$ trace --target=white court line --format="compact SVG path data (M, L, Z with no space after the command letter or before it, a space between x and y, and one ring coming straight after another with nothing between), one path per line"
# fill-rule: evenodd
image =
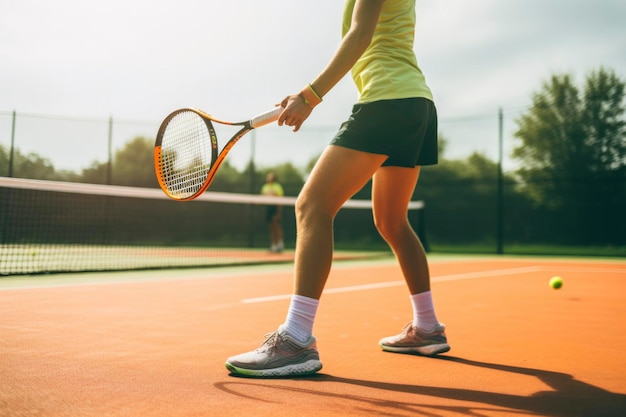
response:
M431 282L440 282L460 280L481 278L497 276L522 274L532 272L536 272L544 268L537 266L530 266L532 267L514 268L467 273L447 275L440 276L431 278ZM322 294L342 293L392 287L406 285L404 280L386 282L334 288L325 290ZM282 294L279 295L255 298L250 298L241 300L242 303L257 303L281 300L290 299L292 294Z
M588 273L597 273L626 274L626 267L621 269L594 268L580 267L582 268L572 267L567 267L563 268L559 267L558 268L554 267L549 268L545 267L541 269L552 270L558 270L559 273L567 272Z

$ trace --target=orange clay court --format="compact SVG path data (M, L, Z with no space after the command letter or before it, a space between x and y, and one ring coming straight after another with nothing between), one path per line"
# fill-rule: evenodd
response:
M451 351L437 359L383 352L376 343L382 337L398 333L411 316L409 297L398 267L392 259L335 262L320 307L314 330L324 368L317 376L289 379L247 379L230 376L224 366L226 357L259 347L265 333L273 331L284 320L291 290L291 264L248 267L0 278L0 417L197 416L626 416L626 264L625 260L531 258L527 257L432 257L430 263L437 314L446 325ZM565 285L558 291L547 285L553 275L562 275Z

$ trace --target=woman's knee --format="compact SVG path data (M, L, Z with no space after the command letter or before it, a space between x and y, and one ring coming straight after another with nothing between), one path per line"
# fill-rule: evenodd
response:
M393 242L398 240L405 236L406 232L410 231L411 227L406 216L375 216L374 219L375 226L382 237L388 242Z
M312 198L305 194L300 194L296 200L295 207L295 213L297 222L301 224L302 223L313 221L317 219L332 219L334 215L331 209L326 207L323 203L323 199L317 198Z
M310 205L307 198L305 196L304 198L302 194L297 197L295 204L295 208L294 206L295 212L296 220L298 220L302 218L308 213Z

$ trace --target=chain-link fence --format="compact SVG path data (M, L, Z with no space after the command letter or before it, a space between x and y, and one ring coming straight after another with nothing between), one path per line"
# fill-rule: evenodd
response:
M553 245L576 247L575 253L596 253L597 248L610 248L608 254L626 255L626 225L622 217L626 210L625 194L626 178L610 182L588 178L563 178L578 189L580 195L590 195L586 190L602 190L604 195L614 195L613 199L582 198L560 208L551 207L549 202L536 201L525 192L516 171L521 164L510 156L518 144L514 138L516 119L526 109L500 110L495 108L493 114L481 114L450 118L440 115L440 134L443 139L439 166L424 169L414 198L426 203L424 214L428 244L435 250L462 250L495 253L551 253ZM11 112L0 112L0 144L4 153L0 157L0 175L39 178L36 165L31 161L31 173L15 172L15 160L11 160L18 152L22 155L36 154L51 166L55 172L78 172L95 164L105 164L109 169L101 183L115 183L116 171L111 162L116 152L133 138L143 137L152 142L161 121L128 120L114 117L80 118ZM339 126L306 126L296 135L289 129L267 126L252 132L231 151L227 160L237 170L255 169L260 170L290 162L305 178L309 165L322 151ZM245 192L253 192L258 182L241 188ZM357 197L369 198L369 188L365 187Z

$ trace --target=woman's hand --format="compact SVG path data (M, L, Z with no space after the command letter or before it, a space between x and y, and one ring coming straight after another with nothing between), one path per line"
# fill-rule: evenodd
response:
M279 126L285 125L294 127L293 131L297 132L311 113L313 109L310 105L306 103L304 97L300 94L288 95L280 104L284 109L279 117L278 122Z

